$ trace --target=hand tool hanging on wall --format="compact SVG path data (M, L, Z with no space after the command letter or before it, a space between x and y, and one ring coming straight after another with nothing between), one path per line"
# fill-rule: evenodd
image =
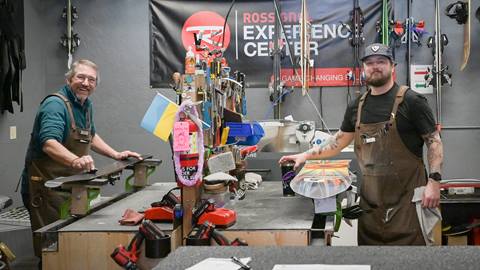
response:
M67 66L70 70L71 65L73 61L73 54L75 50L80 44L80 39L77 33L73 33L73 25L78 18L77 9L72 5L71 0L67 0L62 14L62 18L66 19L66 33L61 38L60 43L67 51L68 57Z
M428 85L432 85L436 90L436 108L437 126L437 130L440 131L441 127L442 120L441 118L442 114L441 110L442 92L441 86L447 83L452 86L451 75L448 71L448 66L442 64L442 57L444 46L448 45L448 39L446 35L441 33L439 0L435 0L435 32L434 36L429 38L427 43L428 47L432 48L432 52L434 59L433 68L428 70L428 74L425 75L426 83Z
M475 13L475 16L480 23L480 7L478 8L477 9Z
M352 82L352 86L358 85L355 91L357 97L360 95L362 86L364 82L362 76L362 67L360 59L361 57L361 49L363 44L365 40L363 31L364 23L364 19L363 12L359 5L359 0L353 0L353 8L350 14L350 24L342 24L347 27L350 34L349 42L353 49L353 59L352 70L347 74L348 80ZM350 84L348 84L347 95L347 102L350 102L351 97L349 88Z
M458 24L464 24L464 36L463 55L463 59L461 65L460 70L463 71L467 64L469 59L470 51L470 32L471 24L470 20L471 16L471 0L468 0L468 2L458 1L450 4L446 7L445 11L445 15L451 18L456 20Z

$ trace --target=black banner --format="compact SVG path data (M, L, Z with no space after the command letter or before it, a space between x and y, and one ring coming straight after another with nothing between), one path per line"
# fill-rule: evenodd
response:
M226 48L224 55L232 69L246 73L248 87L266 87L271 79L273 61L270 52L274 35L274 24L275 16L273 1L250 0L236 1L228 17L225 31L223 34L223 26L231 1L150 0L151 27L150 32L150 83L152 87L168 87L172 73L178 71L183 73L185 54L190 46L195 52L194 33L201 39L203 45L211 49ZM344 68L352 67L353 59L352 48L349 41L350 33L344 24L350 24L350 13L353 8L353 0L307 0L307 7L311 25L310 55L314 62L314 69L320 72L324 67L326 71L344 72ZM295 59L300 56L300 29L299 24L301 1L286 0L278 1L284 30ZM376 23L381 17L381 0L359 0L364 16L364 27L365 45L376 41ZM282 60L282 68L292 68L288 55L289 51L285 48L285 56Z

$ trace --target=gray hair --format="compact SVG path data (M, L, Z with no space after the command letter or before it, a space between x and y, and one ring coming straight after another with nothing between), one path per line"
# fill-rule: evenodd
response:
M98 69L97 65L93 62L89 60L85 59L81 59L76 61L72 64L70 69L65 74L65 78L69 81L74 77L77 72L77 68L81 65L89 66L95 70L97 74L96 81L97 86L100 81L100 78Z

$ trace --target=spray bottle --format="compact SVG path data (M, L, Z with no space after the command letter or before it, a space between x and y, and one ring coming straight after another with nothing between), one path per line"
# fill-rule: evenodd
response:
M191 46L189 46L186 54L185 61L185 74L195 74L195 55L193 51Z

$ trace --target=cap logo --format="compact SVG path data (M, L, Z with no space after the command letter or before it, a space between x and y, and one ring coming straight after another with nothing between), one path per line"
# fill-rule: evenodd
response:
M380 46L376 45L375 45L371 47L371 49L373 52L377 52L379 50Z

